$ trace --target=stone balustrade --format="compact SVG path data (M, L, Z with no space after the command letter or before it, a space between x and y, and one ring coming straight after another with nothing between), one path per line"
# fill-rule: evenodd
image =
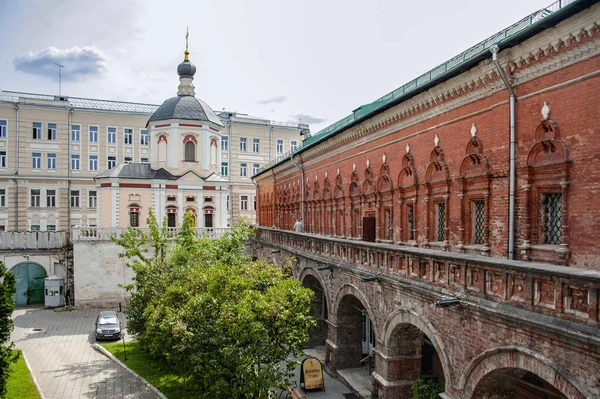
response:
M59 249L65 246L68 242L68 236L66 232L58 231L41 231L19 232L5 232L0 232L0 250L38 250Z
M111 239L111 237L118 237L128 229L123 227L97 228L99 227L85 227L81 228L72 228L72 241L106 241ZM207 237L213 239L223 236L230 228L196 228L196 237ZM169 231L172 233L173 237L177 234L179 228L169 228ZM149 233L151 229L145 228L137 228L134 230L142 231Z
M427 249L361 241L265 228L260 227L256 239L265 245L273 245L301 256L318 257L325 263L358 268L368 276L405 279L438 287L453 295L460 297L480 298L579 323L594 326L599 326L599 305L600 271L504 259Z

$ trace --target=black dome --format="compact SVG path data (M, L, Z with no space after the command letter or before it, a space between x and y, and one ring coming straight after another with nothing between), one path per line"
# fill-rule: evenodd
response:
M165 101L154 113L147 122L175 119L179 119L199 121L208 121L213 123L218 126L223 126L222 122L212 109L204 102L190 95L183 95L171 98Z
M193 78L196 72L196 68L194 64L193 64L188 60L184 61L178 65L177 70L178 75L183 78Z

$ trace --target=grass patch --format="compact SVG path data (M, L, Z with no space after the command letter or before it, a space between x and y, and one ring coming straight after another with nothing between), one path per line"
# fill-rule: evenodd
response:
M7 382L7 392L6 399L25 399L40 398L39 394L24 360L23 356L21 355L16 363L11 364L10 367L11 372Z
M127 357L127 361L124 360L124 356L123 341L117 342L100 344L106 349L127 366L145 379L166 396L173 399L190 399L198 397L195 393L185 381L183 376L175 373L166 366L157 362L146 352L141 350L137 341L125 342Z

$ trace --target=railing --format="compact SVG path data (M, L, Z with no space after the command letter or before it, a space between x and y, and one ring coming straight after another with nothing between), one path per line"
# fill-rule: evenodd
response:
M364 276L379 276L411 280L420 285L425 284L438 287L447 292L481 298L580 323L595 326L599 325L598 291L600 286L600 271L534 263L420 248L408 247L391 244L374 243L264 228L259 228L256 239L264 246L274 245L300 256L307 256L325 264L330 263L354 269Z
M288 158L291 154L301 152L304 148L333 134L342 130L351 124L382 108L398 99L409 95L433 80L450 73L487 52L492 45L496 44L501 45L512 39L518 34L535 25L547 17L581 0L560 0L535 12L457 55L448 61L436 67L389 93L370 103L360 106L350 115L330 125L304 140L295 150L284 154L260 168L257 175Z
M0 232L0 250L33 250L58 249L65 246L68 241L67 232L47 231L33 231L31 232Z
M121 227L108 228L86 227L82 228L72 228L72 241L107 241L111 239L111 237L120 237L121 234L127 230L127 228ZM211 239L215 239L224 235L230 228L196 228L195 235L197 237L207 237ZM178 234L178 228L168 228L173 237ZM136 228L137 231L142 231L149 233L151 229L145 228Z

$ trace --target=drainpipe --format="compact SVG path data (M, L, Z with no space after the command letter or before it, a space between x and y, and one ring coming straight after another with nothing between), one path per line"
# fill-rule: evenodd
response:
M231 113L229 113L229 126L228 149L228 178L229 182L228 186L229 190L229 200L228 209L230 217L230 227L234 226L233 225L233 205L232 180L233 164L231 156L231 151L233 143L232 140L232 126L233 122Z
M304 215L305 189L305 180L304 169L299 166L293 159L293 155L290 155L290 160L294 166L300 170L301 174L302 181L301 190L302 190L301 197L301 220L303 228L304 228Z
M71 145L70 147L71 142L70 137L71 139L71 129L73 108L69 104L68 121L68 133L67 131L68 139L68 145L67 174L67 182L68 186L67 195L68 222L67 230L70 236L71 230L71 205L70 201L71 183L70 170L71 162L70 158L71 154Z
M19 187L18 183L19 163L19 130L20 112L20 108L18 103L15 104L16 116L16 131L15 166L15 171L14 173L15 179L13 179L15 186L15 192L14 196L15 200L15 231L19 230L18 220L19 214L19 198L18 191Z
M493 45L490 49L493 61L510 95L509 100L510 138L510 153L509 158L510 162L509 173L509 229L508 252L508 259L512 260L514 258L515 208L515 195L516 173L516 166L515 162L516 154L515 114L515 105L516 97L510 83L507 78L503 69L500 65L497 59L497 55L499 51L499 45Z

